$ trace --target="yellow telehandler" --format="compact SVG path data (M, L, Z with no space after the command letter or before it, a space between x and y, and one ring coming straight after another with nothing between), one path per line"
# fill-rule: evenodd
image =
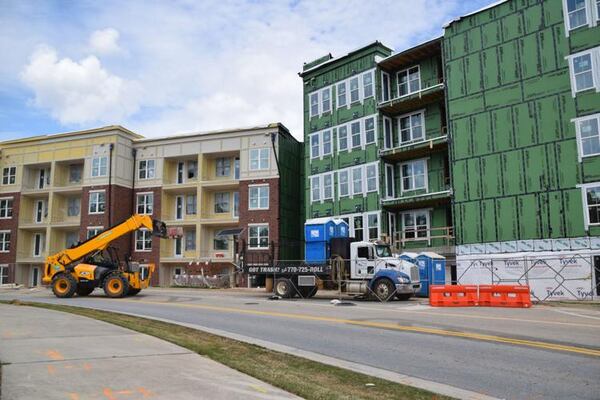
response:
M119 261L116 250L109 246L111 242L131 232L144 228L150 230L152 234L163 238L167 238L167 230L164 222L152 219L148 216L135 214L121 223L101 232L82 243L47 257L45 264L42 282L46 285L51 285L53 293L60 298L69 298L76 294L80 296L87 296L97 287L102 287L108 297L117 298L129 295L135 295L149 286L150 280L155 268L153 264L142 267L138 263L125 260L125 268L120 268Z

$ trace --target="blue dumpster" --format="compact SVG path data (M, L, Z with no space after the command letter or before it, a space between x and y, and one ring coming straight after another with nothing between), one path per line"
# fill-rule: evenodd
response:
M444 257L436 253L430 252L421 252L416 258L416 264L419 268L421 285L421 289L417 294L418 296L427 297L429 296L429 284L440 285L444 285L446 273L445 268L446 261Z

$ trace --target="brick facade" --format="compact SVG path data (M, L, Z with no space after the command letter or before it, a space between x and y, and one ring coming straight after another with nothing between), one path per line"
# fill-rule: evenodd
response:
M151 251L136 251L135 233L132 232L130 244L131 252L130 252L132 260L142 263L153 263L157 269L152 277L151 284L154 285L159 285L159 273L158 269L160 265L160 253L161 237L152 236L152 247ZM132 214L137 212L137 194L152 192L153 194L153 199L152 218L160 220L161 218L161 187L155 187L153 188L135 188L132 200Z
M12 218L0 219L0 230L10 230L10 246L8 253L0 252L0 264L8 264L8 282L12 284L15 280L15 267L17 248L17 238L20 202L20 192L15 192L13 193L4 193L0 194L0 198L11 197L13 198L12 209Z

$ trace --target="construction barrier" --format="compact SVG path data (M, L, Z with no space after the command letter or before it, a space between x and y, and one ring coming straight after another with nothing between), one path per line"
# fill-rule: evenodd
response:
M466 307L470 306L499 307L528 308L531 307L530 291L529 286L513 285L433 285L430 288L430 305L436 307Z

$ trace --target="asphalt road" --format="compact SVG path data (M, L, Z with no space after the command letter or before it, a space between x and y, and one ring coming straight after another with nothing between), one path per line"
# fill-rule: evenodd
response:
M31 291L25 290L0 292L0 299L21 299L65 304L138 314L208 327L263 340L453 386L505 399L600 399L600 308L568 308L539 306L529 309L470 308L453 309L429 307L418 301L382 303L354 301L354 306L333 306L328 298L305 300L268 300L265 292L173 289L149 289L132 298L108 300L98 290L88 298L57 299L45 289Z

